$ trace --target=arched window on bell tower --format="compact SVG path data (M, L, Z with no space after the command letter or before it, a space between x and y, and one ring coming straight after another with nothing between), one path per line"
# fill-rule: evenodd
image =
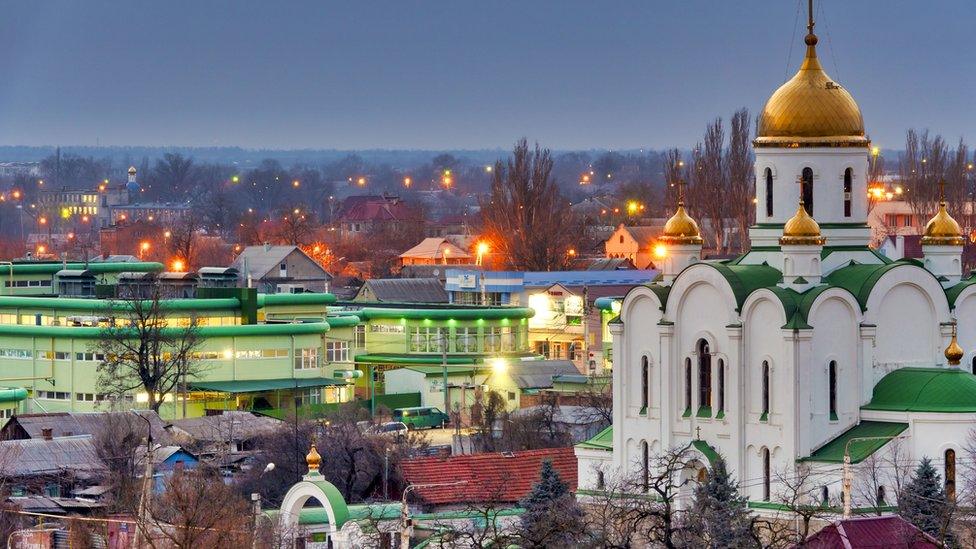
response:
M773 217L773 177L771 169L767 167L764 172L765 192L765 201L766 217Z
M844 194L843 198L844 202L844 217L851 217L852 213L852 200L853 194L852 190L853 180L853 172L852 168L847 168L844 173Z
M812 216L814 209L814 193L813 182L814 176L812 168L808 167L804 167L801 173L801 196L808 214Z

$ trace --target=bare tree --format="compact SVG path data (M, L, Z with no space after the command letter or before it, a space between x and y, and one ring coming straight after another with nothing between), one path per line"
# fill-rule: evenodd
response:
M734 113L730 122L730 132L725 164L727 185L727 204L730 218L734 220L737 225L738 232L739 252L744 252L749 243L748 230L754 218L755 211L752 200L755 194L752 150L750 136L751 121L748 110L743 108Z
M541 149L537 144L533 153L523 138L516 144L511 158L504 165L500 160L494 167L490 195L481 200L481 213L485 231L493 245L493 249L505 255L512 266L522 270L551 271L567 266L570 260L569 250L573 248L577 238L576 222L551 175L553 163L548 149Z
M246 500L225 484L216 472L202 466L192 470L174 473L166 482L166 490L153 501L150 516L150 545L186 549L201 547L219 547L248 546L251 541L253 515Z
M105 357L97 366L99 391L123 400L134 391L146 392L149 409L158 412L166 395L172 395L176 389L199 376L205 367L195 354L201 343L198 329L193 320L185 326L176 326L174 319L167 318L167 314L159 285L155 283L150 289L150 299L143 299L134 291L125 291L131 297L113 301L111 309L119 313L112 324L102 329L99 341L92 347Z
M308 243L314 234L314 222L308 209L301 206L291 208L286 208L279 211L278 214L280 218L277 222L277 237L280 243L301 246Z
M145 422L133 414L125 413L110 413L105 416L93 438L96 455L105 464L107 471L104 481L111 490L111 508L117 512L134 512L137 508L140 495L141 481L137 478L141 472L137 462L137 451L143 444Z

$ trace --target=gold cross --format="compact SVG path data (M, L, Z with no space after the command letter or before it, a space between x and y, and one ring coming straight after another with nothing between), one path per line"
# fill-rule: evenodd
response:
M697 426L696 429L696 438L697 440L701 440L700 437L700 426Z
M808 0L808 33L813 35L813 29L815 24L814 19L813 4L813 0Z
M939 181L940 202L945 202L945 195L944 191L945 187L945 182L944 178Z

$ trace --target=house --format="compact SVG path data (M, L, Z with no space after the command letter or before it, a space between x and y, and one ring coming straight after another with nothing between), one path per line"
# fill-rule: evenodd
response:
M103 429L112 429L114 422L124 422L123 428L133 430L145 438L146 420L151 426L153 438L157 441L168 440L167 424L154 412L149 409L130 412L62 412L19 414L11 418L0 430L0 441L13 440L46 439L84 435L95 436Z
M333 276L298 247L293 245L264 245L246 247L230 266L240 273L242 285L249 288L255 287L262 293L283 293L328 292Z
M166 481L175 473L196 468L199 463L199 459L191 453L177 445L154 445L152 457L153 481L153 489L155 493L162 493L165 489ZM147 450L145 446L140 445L136 450L136 457L135 462L137 471L144 471L146 466L146 458Z
M395 279L367 279L352 301L361 302L414 303L448 303L449 298L442 282L436 278L399 278Z
M99 458L91 434L64 437L11 440L0 441L0 477L4 484L11 487L10 494L14 496L33 496L58 497L70 495L75 489L95 485L108 470Z
M911 549L934 549L942 547L938 541L898 515L859 517L839 520L830 524L808 538L802 546L807 549L831 549L835 548L856 549L871 549L889 547L897 547Z
M559 430L567 433L571 436L574 443L580 443L588 440L595 436L608 426L609 422L604 411L587 406L567 405L552 406L551 415L551 421ZM550 413L548 405L535 405L517 409L511 415L516 418L531 416L535 414Z
M444 366L434 365L409 365L384 372L385 394L397 394L420 393L420 405L437 407L443 409L445 405L444 388ZM453 356L446 367L448 389L450 393L451 409L457 404L463 409L468 409L476 400L476 390L480 390L486 368L473 365L456 365ZM449 413L450 410L441 410Z
M613 258L628 259L641 269L647 269L654 268L654 249L655 243L664 230L664 221L648 226L627 226L621 223L605 242L605 258Z
M399 255L402 266L415 265L433 265L437 264L450 265L455 265L471 263L472 257L469 253L446 238L440 237L431 237L423 239L420 243Z
M222 414L175 420L171 429L174 438L183 445L193 449L201 456L219 456L246 452L253 449L254 440L260 436L272 432L282 424L280 420L243 411L226 411Z
M340 230L340 234L353 236L384 229L395 230L402 229L408 222L417 219L416 213L397 196L377 195L359 195L346 198L336 213L334 219Z
M401 462L401 469L406 484L417 486L414 493L429 507L459 507L472 503L515 504L529 493L540 477L540 471L543 461L549 461L569 490L575 492L577 485L577 469L572 448L553 448L515 452L469 454L443 457L425 457L408 459ZM446 484L444 479L448 479L462 484Z
M559 376L580 374L573 362L568 360L505 360L495 362L492 369L483 381L491 390L499 392L506 402L506 408L512 410L522 407L522 396L526 394L534 394L543 389L549 389L553 387L553 378Z

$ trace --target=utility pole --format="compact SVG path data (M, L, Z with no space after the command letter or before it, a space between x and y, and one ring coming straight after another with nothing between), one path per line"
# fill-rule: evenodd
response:
M889 441L899 437L897 434L890 436L880 436L854 437L848 440L845 445L843 461L842 492L843 502L843 518L848 520L851 516L851 496L853 480L853 471L851 467L851 461L849 449L852 442L856 441L879 440Z
M132 411L135 415L146 422L147 426L147 450L145 458L145 465L143 483L138 508L137 528L135 534L134 547L138 548L142 546L143 537L148 538L148 529L147 525L151 494L151 487L153 474L154 450L153 446L152 427L150 420L132 409Z
M585 373L589 375L596 372L590 372L589 363L589 320L588 316L589 312L588 301L588 287L584 284L582 295L582 321L583 339L582 360Z
M446 331L450 328L446 326L441 329L445 330L441 335L441 357L443 373L444 406L443 413L448 414L450 410L450 400L448 384L447 352L447 348L449 341Z
M457 481L448 483L414 484L410 484L404 488L401 501L401 519L400 540L399 549L409 549L411 535L413 526L409 514L409 508L407 504L407 499L410 492L418 488L464 485L468 481Z

